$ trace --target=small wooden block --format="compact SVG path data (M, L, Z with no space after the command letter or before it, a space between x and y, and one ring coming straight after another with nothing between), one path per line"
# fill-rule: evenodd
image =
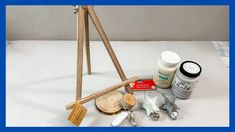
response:
M87 111L88 110L79 103L76 103L73 108L73 109L68 118L69 121L75 125L79 126L83 119Z
M136 100L134 96L130 94L129 95L128 93L124 95L123 98L128 105L133 106L136 104Z
M133 107L135 106L136 102L136 100L134 96L128 93L126 93L123 97L121 103L122 107L124 107L124 109L129 109L129 110Z

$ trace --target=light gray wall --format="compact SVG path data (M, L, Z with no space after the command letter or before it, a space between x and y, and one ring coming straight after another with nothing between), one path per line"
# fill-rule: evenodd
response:
M229 40L229 6L95 6L95 9L100 20L110 40ZM7 40L75 40L76 36L76 15L73 14L73 6L7 6L6 12L7 32ZM92 23L90 23L91 37L92 40L100 40L97 33L94 29Z

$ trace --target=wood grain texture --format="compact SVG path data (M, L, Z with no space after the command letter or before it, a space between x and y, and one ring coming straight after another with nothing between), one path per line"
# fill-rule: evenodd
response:
M88 110L79 103L76 103L75 106L69 116L68 119L72 124L79 126L83 119L87 111Z
M85 22L84 17L84 9L80 6L78 7L77 20L77 72L76 89L76 100L77 100L81 99L82 89L82 77L83 61L83 47L84 31L84 27L85 23L83 22Z
M132 95L128 93L124 94L124 95L121 101L121 103L122 107L126 110L130 110L135 106L136 102L136 98Z
M75 102L73 102L65 106L66 108L66 110L68 110L72 109L75 103L79 102L81 104L87 103L88 102L101 96L111 92L120 88L129 84L138 80L140 79L137 77L133 77L131 78L126 80L122 82L118 83L114 85L104 89L96 93L90 95L86 97L81 99L82 100L78 100Z
M126 80L126 77L116 56L111 46L107 36L95 12L92 6L87 6L89 14L89 17L90 15L92 22L93 20L94 25L100 36L104 44L106 49L107 49L109 56L110 54L111 59L114 64L117 71L122 81ZM127 85L126 90L128 93L132 93L132 89L131 91L130 86L128 86Z
M89 20L87 6L84 6L85 14L85 35L84 40L86 52L87 67L88 74L90 75L91 73L91 63L90 54L90 50L89 35Z
M116 114L120 112L122 108L120 104L120 102L122 99L123 95L120 91L116 90L112 92L111 92L100 97L96 98L95 102L96 106L97 109L103 113L111 115L109 114Z

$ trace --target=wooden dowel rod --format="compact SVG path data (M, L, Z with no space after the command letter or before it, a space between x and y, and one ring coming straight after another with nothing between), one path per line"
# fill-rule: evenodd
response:
M93 22L95 27L99 34L108 52L111 58L113 63L114 63L116 69L122 81L126 80L126 77L116 56L113 50L107 37L99 20L92 6L87 6L89 15L91 18L92 22ZM131 92L130 87L126 87L126 90L127 92Z
M83 61L83 47L84 31L84 27L85 23L84 18L84 10L81 5L80 7L79 5L78 9L77 18L77 72L76 89L76 100L77 100L81 99L82 89L82 77Z
M75 103L78 103L83 104L88 102L101 96L111 92L118 89L131 83L132 82L134 82L140 79L137 77L133 77L124 81L109 87L96 93L90 95L75 102L71 103L67 105L66 106L66 110L68 110L72 109Z
M91 64L90 55L90 51L89 36L89 24L88 13L87 6L84 7L85 11L85 38L84 36L85 41L86 55L87 65L87 69L89 76L91 73Z

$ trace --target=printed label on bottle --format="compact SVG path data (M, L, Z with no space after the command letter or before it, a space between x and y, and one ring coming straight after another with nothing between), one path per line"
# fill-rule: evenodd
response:
M168 75L163 73L159 71L159 72L156 73L154 77L154 81L157 87L160 88L165 88L170 87L173 77L174 74L170 74Z
M182 80L177 77L176 77L173 83L174 87L177 87L184 90L191 91L195 85L195 82L186 82Z

